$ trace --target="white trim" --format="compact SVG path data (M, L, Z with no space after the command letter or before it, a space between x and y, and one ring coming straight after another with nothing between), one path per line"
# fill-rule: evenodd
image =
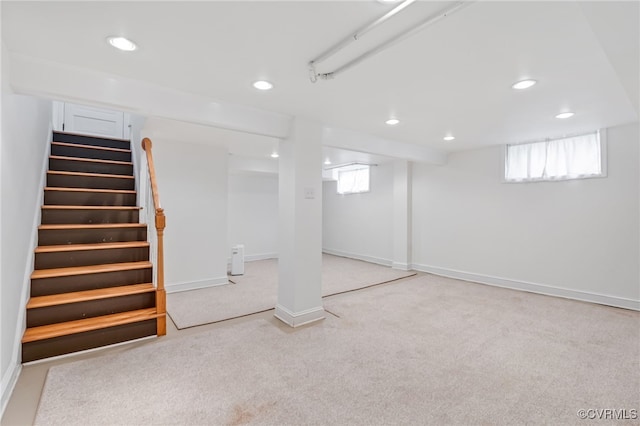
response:
M564 298L628 309L638 311L640 311L640 300L637 300L602 294L548 285L515 280L461 271L427 265L416 264L412 264L413 269L419 271L462 280L499 287Z
M412 270L411 265L407 263L393 261L392 264L392 268L395 269L404 271L408 271Z
M0 405L0 418L2 418L4 414L6 408L12 395L18 380L22 368L22 364L16 364L14 363L8 367L5 373L2 378L1 387L1 396L2 394Z
M286 324L292 327L297 327L321 320L325 318L325 312L323 306L321 306L298 312L294 313L278 303L275 308L275 312L274 316Z
M260 260L278 259L278 253L274 252L272 253L255 254L249 255L245 255L244 260L245 258L245 262L259 261ZM227 266L229 267L231 264L231 259L229 256L227 259Z
M192 290L205 288L219 286L229 284L228 277L224 275L224 277L213 278L209 279L187 282L178 283L174 284L168 284L164 287L167 293L174 293Z
M132 125L131 120L131 114L124 112L123 113L123 139L128 140L131 142L131 129Z
M393 261L389 259L385 259L366 255L362 255L328 248L323 248L322 252L327 254L359 260L377 264L390 267L393 265Z
M52 110L53 130L63 132L64 116L64 102L58 101L52 101Z
M249 255L245 255L245 261L249 262L254 261L263 260L274 259L278 259L278 253L272 253L257 254Z

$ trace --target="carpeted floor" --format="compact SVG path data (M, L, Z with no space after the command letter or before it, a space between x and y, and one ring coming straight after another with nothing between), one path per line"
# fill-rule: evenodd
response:
M35 423L39 425L150 425L154 424L209 425L339 425L489 424L494 425L542 424L613 424L609 421L580 420L578 410L626 410L627 415L640 408L640 313L425 275L324 299L327 309L340 315L299 329L288 328L275 319L246 321L170 340L156 341L124 352L50 368Z
M167 311L178 329L182 329L238 317L273 309L277 303L278 265L276 259L246 262L244 275L230 277L234 284L171 294L167 294ZM322 273L322 295L326 296L379 284L415 275L412 271L402 271L362 261L324 254Z

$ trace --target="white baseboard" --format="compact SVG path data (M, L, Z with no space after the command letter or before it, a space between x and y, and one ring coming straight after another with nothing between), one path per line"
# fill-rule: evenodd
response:
M395 262L396 261L392 262L392 268L404 271L408 271L412 270L412 265L407 263Z
M263 254L259 254L245 255L245 261L256 261L260 260L277 259L278 257L278 253L265 253Z
M547 285L515 280L472 273L427 265L417 264L412 264L412 269L419 271L452 278L499 287L512 289L588 302L639 311L640 311L640 300L636 300L614 296L582 291Z
M278 253L273 253L253 254L249 255L245 255L245 262L257 261L260 260L277 259L278 257ZM227 265L230 266L231 264L231 259L229 256L227 259Z
M300 326L324 319L325 317L325 312L322 306L294 313L278 303L275 308L275 317L279 319L288 325L295 328Z
M386 259L365 255L358 254L332 249L327 248L323 248L322 251L327 254L355 259L377 264L385 266L392 266L393 264L392 260Z
M203 280L171 284L167 284L165 287L166 293L174 293L192 290L205 288L219 286L229 284L227 276L223 276L225 277L214 278Z
M2 377L1 386L0 415L0 419L3 416L20 374L22 366L20 364L12 363Z

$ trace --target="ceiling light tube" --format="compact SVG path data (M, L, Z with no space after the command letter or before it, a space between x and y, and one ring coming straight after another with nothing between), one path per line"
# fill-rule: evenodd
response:
M430 25L458 11L477 0L470 1L460 1L453 5L435 14L420 22L416 25L400 33L377 46L367 51L354 59L331 72L316 75L316 78L328 79L333 78L338 74L352 67L366 59L382 51L403 40L412 36L421 31ZM309 64L312 70L315 63L313 61ZM315 82L313 78L310 81Z

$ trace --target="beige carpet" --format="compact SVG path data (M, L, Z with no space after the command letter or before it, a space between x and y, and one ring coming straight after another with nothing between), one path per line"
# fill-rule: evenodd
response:
M238 317L273 309L277 303L278 265L276 259L246 262L244 275L230 277L234 284L171 294L167 294L167 311L178 329L182 329ZM402 271L362 261L324 254L322 273L322 294L325 296L367 287L415 275L415 272Z
M325 299L328 308L340 315L300 329L290 329L275 319L221 324L213 330L149 344L120 353L50 368L35 421L36 425L312 425L423 425L614 424L609 420L602 422L579 419L578 410L615 409L638 410L640 398L639 345L640 313L429 276L423 276ZM630 420L621 424L638 424Z

